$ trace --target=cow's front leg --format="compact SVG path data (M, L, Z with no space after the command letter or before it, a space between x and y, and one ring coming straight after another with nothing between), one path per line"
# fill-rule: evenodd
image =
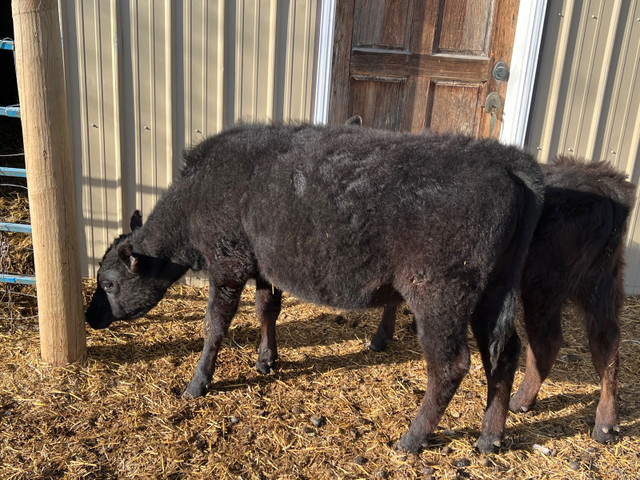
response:
M258 278L256 281L256 288L255 303L256 313L261 325L261 338L258 359L256 363L256 367L257 371L267 375L278 357L277 351L276 332L276 321L281 309L281 304L282 292L263 279Z
M470 367L470 357L466 339L466 325L465 318L459 318L443 313L442 320L431 314L426 313L414 305L410 305L416 320L418 341L426 360L428 377L427 389L419 409L409 428L408 432L399 440L397 447L402 450L406 450L413 453L418 453L437 427L440 420L447 406ZM444 312L443 308L435 311Z
M205 317L205 341L202 353L193 376L183 394L183 398L194 398L204 395L214 373L216 360L219 349L238 307L244 283L235 283L231 286L228 284L216 283L214 279L210 278L210 289L208 305Z
M378 352L386 350L393 337L395 328L397 304L389 304L384 306L383 315L376 333L372 340L366 344L366 348Z

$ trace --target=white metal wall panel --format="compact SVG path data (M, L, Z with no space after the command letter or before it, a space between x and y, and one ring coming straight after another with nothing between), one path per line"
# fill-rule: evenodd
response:
M640 81L639 74L640 52L640 2L627 0L551 0L549 4L540 61L534 94L527 146L536 153L540 161L547 162L559 153L578 155L593 160L607 160L626 173L636 185L640 179ZM637 203L631 218L627 244L627 265L625 283L628 294L640 294L640 214Z
M309 28L310 24L314 26L319 23L319 12L317 2L307 2L295 1L289 3L289 11L287 12L286 47L280 50L285 56L285 62L283 74L282 90L283 94L282 103L282 117L290 119L310 119L312 114L312 97L315 87L314 80L316 76L316 40L314 36L315 30Z
M234 120L249 121L253 120L268 121L273 118L273 91L275 67L276 0L240 0L236 3L235 60L235 91Z
M137 208L146 216L172 180L174 155L172 139L173 127L172 109L173 105L171 68L173 51L171 31L171 2L160 2L153 0L131 0L120 3L120 16L118 20L123 26L122 72L126 83L123 107L125 121L123 135L125 164L123 174L126 180L125 203L128 213Z
M612 113L607 121L602 150L612 162L629 174L630 178L636 185L640 184L640 2L631 2L635 5L627 17L624 26L624 35L620 49L621 61L616 73L616 81L612 89ZM636 199L636 205L631 218L627 240L626 288L629 293L640 294L640 217L639 199Z
M199 0L188 0L183 2L183 20L176 21L178 31L176 38L182 42L182 61L177 64L178 70L176 80L178 87L178 98L184 98L184 138L177 143L184 145L194 145L207 136L221 130L223 126L223 91L225 32L225 17L224 0L203 2Z
M605 157L623 171L629 172L634 182L638 182L640 174L637 163L639 157L640 135L640 76L640 2L635 2L635 10L631 10L629 14L620 19L625 23L619 26L624 28L619 47L619 65L616 71L616 76L609 94L610 115L608 116L600 149Z
M117 1L77 0L63 2L62 18L65 34L65 66L70 96L70 118L75 164L75 175L77 207L81 219L78 223L80 244L85 243L86 249L80 248L83 273L88 273L87 266L100 260L107 246L122 230L122 146L120 140L120 78L118 74L118 27L116 21Z
M73 147L76 166L76 181L81 242L86 243L86 255L81 260L83 275L94 275L98 263L107 247L117 235L128 230L129 217L134 209L139 208L146 218L179 169L183 149L237 121L312 120L315 67L317 56L317 35L320 0L60 0L63 17L63 31Z

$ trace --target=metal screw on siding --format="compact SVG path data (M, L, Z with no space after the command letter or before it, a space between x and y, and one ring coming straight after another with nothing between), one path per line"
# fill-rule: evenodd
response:
M202 131L199 129L195 129L195 133L202 134Z
M535 148L537 149L535 150L541 151L542 149L543 148L539 146Z
M95 128L98 128L98 125L94 123L92 123L91 126Z
M573 148L568 148L567 150L572 153L573 153L574 149L573 151Z
M616 154L616 151L615 150L611 150L610 153L614 155Z
M563 17L563 14L562 13L558 13L559 18L560 17Z
M596 15L592 15L592 19L597 19L597 16Z
M144 128L145 130L150 131L151 129L150 127L145 125Z

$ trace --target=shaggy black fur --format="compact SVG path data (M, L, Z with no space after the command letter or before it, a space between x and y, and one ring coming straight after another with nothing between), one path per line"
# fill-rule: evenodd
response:
M533 405L542 382L548 375L562 344L561 308L571 298L582 310L594 366L601 380L601 397L597 408L593 438L602 443L615 440L619 433L618 409L616 404L620 333L619 316L624 300L624 286L623 281L626 223L634 202L634 186L625 180L626 176L618 172L605 162L590 163L567 157L560 157L554 165L542 166L547 185L545 205L531 245L522 280L522 299L529 342L527 350L527 370L523 381L510 403L512 411L526 411Z
M541 384L548 375L562 344L561 308L570 298L582 309L594 366L601 379L601 395L596 414L593 438L602 443L613 441L619 434L618 411L616 403L620 332L618 316L624 300L623 278L626 223L634 201L634 185L626 181L626 177L604 162L587 162L582 159L562 156L549 165L542 165L546 185L544 207L531 243L523 274L521 288L525 324L528 335L527 366L525 378L510 403L511 410L517 412L529 410L534 404ZM377 333L367 347L377 351L386 349L395 329L396 305L386 305Z
M257 301L265 316L274 320L279 310L279 292L284 289L303 299L342 308L358 308L407 301L417 320L418 337L428 365L429 384L422 404L400 446L416 452L430 436L470 365L465 331L470 323L479 344L488 377L488 401L478 448L488 452L500 445L520 343L513 327L513 314L524 258L542 206L544 188L540 169L528 154L493 141L457 136L422 136L342 126L247 125L236 127L206 140L187 153L182 176L159 201L146 223L106 254L98 273L98 288L86 317L93 327L106 327L112 320L142 315L161 299L169 285L190 268L204 267L209 273L210 295L205 322L206 343L195 373L184 394L188 397L203 395L212 377L218 350L238 305L241 292L248 278L257 278Z

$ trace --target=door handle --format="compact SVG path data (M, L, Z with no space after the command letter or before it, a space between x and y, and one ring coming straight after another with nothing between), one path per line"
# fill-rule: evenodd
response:
M493 132L495 128L496 124L497 117L496 115L502 105L502 101L499 95L495 92L490 92L487 97L484 106L487 113L491 114L490 125L490 129L489 136L493 136Z

